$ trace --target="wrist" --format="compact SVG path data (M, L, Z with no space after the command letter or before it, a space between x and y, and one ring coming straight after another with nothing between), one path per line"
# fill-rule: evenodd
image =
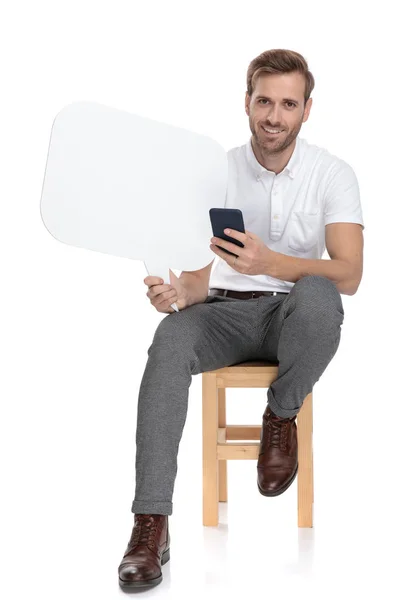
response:
M194 304L203 303L206 299L208 295L208 289L203 289L198 277L187 273L183 273L179 279L181 286L181 290L180 301L182 300L185 305L185 308Z
M275 251L271 251L271 254L268 267L267 272L266 274L272 276L270 277L278 278L277 275L279 271L281 262L281 259L283 255L280 253Z

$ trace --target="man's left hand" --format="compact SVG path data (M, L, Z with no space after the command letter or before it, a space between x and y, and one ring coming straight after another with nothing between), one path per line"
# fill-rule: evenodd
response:
M225 229L224 233L228 236L238 240L245 246L243 248L235 244L216 237L211 238L211 242L210 249L234 269L240 273L250 275L273 274L277 253L268 248L257 235L246 230L244 233L231 229ZM237 255L237 258L216 247L217 245Z

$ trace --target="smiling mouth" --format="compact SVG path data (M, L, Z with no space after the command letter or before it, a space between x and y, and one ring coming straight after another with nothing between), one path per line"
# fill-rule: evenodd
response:
M267 135L276 136L280 134L283 130L277 130L279 131L272 130L268 131L263 125L262 128Z

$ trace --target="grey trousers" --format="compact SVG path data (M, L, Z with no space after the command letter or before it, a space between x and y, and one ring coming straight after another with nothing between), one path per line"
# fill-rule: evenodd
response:
M267 398L272 411L279 416L290 417L298 413L304 400L320 377L335 354L339 345L344 312L341 297L334 283L324 277L311 275L297 281L286 296L263 296L253 299L243 300L219 296L209 296L204 303L193 305L177 313L168 314L159 324L148 352L148 359L139 390L137 413L136 446L136 480L135 497L130 510L134 513L142 513L171 515L173 507L172 499L177 469L178 450L187 414L189 390L193 375L250 360L265 360L279 363L278 377L268 389Z

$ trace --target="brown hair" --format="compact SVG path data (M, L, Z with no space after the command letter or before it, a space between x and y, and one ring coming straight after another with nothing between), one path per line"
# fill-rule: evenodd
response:
M259 76L263 73L285 73L298 72L304 75L306 84L305 89L304 102L306 103L310 96L315 84L314 78L311 72L309 71L307 62L302 55L294 51L283 49L272 49L262 53L251 61L247 71L247 92L251 98L256 82Z

